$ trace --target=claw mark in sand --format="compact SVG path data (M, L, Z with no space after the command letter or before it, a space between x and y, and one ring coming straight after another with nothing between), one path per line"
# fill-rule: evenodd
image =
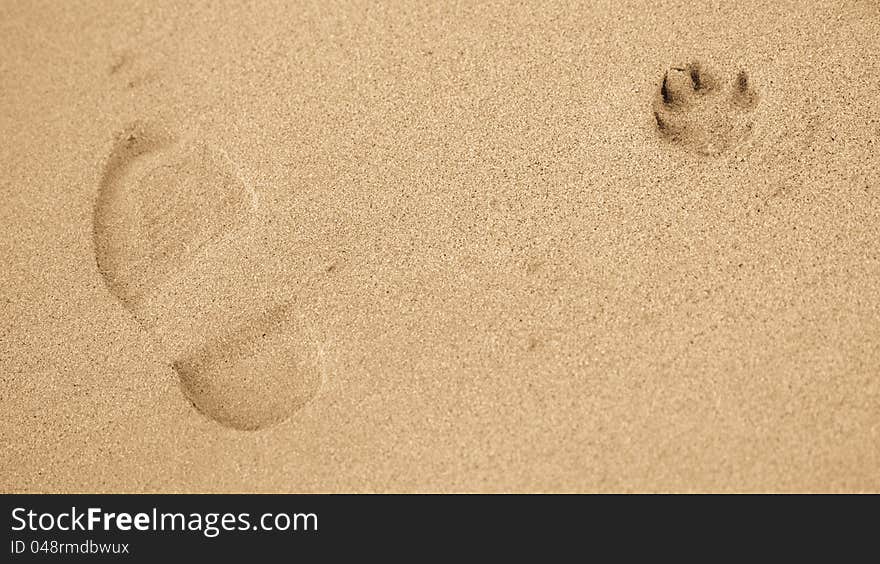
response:
M674 144L704 156L714 156L729 150L739 144L750 136L753 128L752 113L760 99L745 71L741 69L728 85L698 63L694 62L682 67L672 67L664 73L652 108L655 126L663 138Z

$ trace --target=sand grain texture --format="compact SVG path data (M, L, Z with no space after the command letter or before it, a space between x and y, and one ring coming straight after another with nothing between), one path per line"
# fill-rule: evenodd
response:
M237 3L6 3L0 6L0 225L3 265L0 275L0 491L152 492L671 491L879 491L880 451L880 9L874 1L774 2L751 0L700 5L674 1L498 4Z

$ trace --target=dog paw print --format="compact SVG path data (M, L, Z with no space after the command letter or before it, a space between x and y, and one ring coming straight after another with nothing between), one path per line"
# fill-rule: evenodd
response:
M657 130L663 138L688 150L704 156L718 155L734 148L750 136L754 125L753 112L760 99L744 70L740 70L731 80L726 81L707 71L698 63L691 63L683 67L674 67L667 70L663 77L653 105L653 113Z

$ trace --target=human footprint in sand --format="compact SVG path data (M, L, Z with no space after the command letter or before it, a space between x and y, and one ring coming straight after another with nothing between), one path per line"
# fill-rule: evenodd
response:
M315 396L322 381L317 350L306 326L295 314L290 303L275 304L264 311L232 316L214 315L189 308L179 296L184 279L199 275L194 265L220 272L228 255L236 253L236 240L247 236L259 200L226 154L197 139L182 139L156 124L134 123L119 134L112 147L101 182L94 213L94 241L97 264L106 285L136 320L156 337L178 378L185 396L202 413L228 427L244 430L256 430L283 421ZM180 321L195 317L196 332ZM211 302L229 297L213 294Z

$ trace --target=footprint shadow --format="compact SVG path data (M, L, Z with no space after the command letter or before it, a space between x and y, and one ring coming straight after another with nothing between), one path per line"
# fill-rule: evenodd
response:
M93 237L97 266L108 289L146 330L159 331L152 320L163 314L157 307L160 295L187 273L187 264L205 258L207 248L221 241L234 240L252 218L258 202L255 194L238 173L231 159L200 139L182 139L159 125L137 122L124 129L115 139L106 163L95 204ZM281 304L255 316L218 337L180 350L166 351L186 397L201 413L232 429L257 430L287 419L316 395L321 382L318 360L306 328L291 311L290 304ZM201 319L204 325L227 326L229 319ZM191 315L195 312L177 311L177 315Z

